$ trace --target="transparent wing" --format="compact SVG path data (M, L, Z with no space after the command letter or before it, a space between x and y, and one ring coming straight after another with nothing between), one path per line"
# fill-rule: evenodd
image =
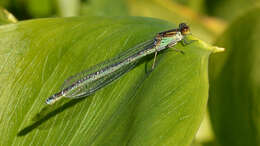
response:
M131 63L123 67L118 70L107 75L103 77L98 79L91 82L90 82L84 86L81 87L67 95L66 96L66 97L71 98L79 98L87 96L93 93L99 89L107 85L118 78L134 68L136 65L138 61Z
M154 40L149 40L139 44L136 46L125 51L121 53L115 57L111 59L105 61L92 67L89 69L81 72L69 78L63 83L62 88L63 89L64 89L70 86L77 81L88 75L96 72L106 67L108 67L113 64L121 61L124 60L135 53L144 49L153 47L154 43ZM108 82L106 78L112 78L116 76L114 75L109 75L109 76L102 78L98 81L106 80L104 81ZM128 65L130 66L126 65L125 67L122 68L131 68L133 64ZM120 71L118 72L122 73ZM118 69L120 70L122 69ZM96 82L98 82L97 80Z

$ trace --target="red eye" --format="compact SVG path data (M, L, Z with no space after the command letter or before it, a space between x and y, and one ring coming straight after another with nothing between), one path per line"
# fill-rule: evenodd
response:
M184 35L189 33L189 26L185 23L181 23L180 25L179 23L179 28L180 32Z

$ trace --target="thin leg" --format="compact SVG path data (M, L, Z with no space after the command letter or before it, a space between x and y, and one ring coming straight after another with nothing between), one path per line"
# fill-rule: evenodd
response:
M195 40L187 41L185 37L181 42L183 46L185 46L190 44L196 41L197 41L199 40Z
M154 69L156 61L157 54L157 50L155 53L153 64L152 67L152 71Z
M175 43L177 42L169 44L168 43L167 48L171 48L173 50L177 52L179 52L183 54L184 54L184 51L174 48L172 47L174 46L178 43Z
M182 54L185 54L183 50L175 49L177 48L172 48L174 51L179 52Z

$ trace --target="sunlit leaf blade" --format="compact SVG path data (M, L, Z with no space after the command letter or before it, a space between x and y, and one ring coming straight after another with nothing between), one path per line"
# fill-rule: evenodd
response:
M260 8L256 8L247 13L233 22L224 34L218 39L217 44L223 46L227 49L226 53L213 55L210 66L210 72L211 78L210 85L210 94L209 107L213 126L219 143L224 146L255 146L260 144L260 69L260 40L259 42L260 34Z
M0 7L0 25L4 24L13 23L17 22L17 19L9 12L7 10Z
M133 70L111 84L85 99L75 100L64 99L52 106L48 106L44 103L47 97L59 90L64 80L68 77L117 54L122 51L148 39L152 39L157 32L177 27L164 21L148 18L129 17L125 18L86 17L43 19L22 22L12 25L0 26L0 56L1 66L0 78L1 84L0 93L0 145L111 145L164 145L189 146L199 126L206 108L208 93L208 83L207 70L209 53L217 50L199 40L185 46L178 44L175 48L184 50L185 54L173 51L166 51L158 56L157 65L154 71L150 73L145 72L150 67L153 56L147 57ZM187 41L198 40L192 36L188 36Z

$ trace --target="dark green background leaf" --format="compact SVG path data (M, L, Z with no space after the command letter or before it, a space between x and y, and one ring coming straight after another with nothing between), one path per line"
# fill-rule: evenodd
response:
M177 2L190 8L195 11L199 13L203 13L205 10L205 5L206 7L205 2L205 0L173 0L171 1Z
M53 15L54 11L55 2L58 0L26 0L27 4L26 2L26 8L28 12L31 16L36 18L43 17L47 17Z
M109 16L125 16L129 15L129 12L127 4L127 0L111 0L107 1L101 0L89 0L83 3L82 4L81 15L88 15Z
M215 41L215 37L219 35L224 29L226 25L225 22L212 18L206 17L197 13L186 7L173 2L172 0L162 0L164 1L158 0L129 0L127 5L130 11L130 15L135 16L141 16L157 18L161 19L166 20L173 23L179 23L183 22L187 23L192 26L194 35L198 36L205 41L210 42L211 42Z
M66 78L99 62L111 57L128 48L148 39L152 39L156 32L176 27L166 22L154 19L128 17L124 18L84 17L68 18L45 19L26 21L0 27L0 54L1 68L0 77L1 81L0 92L0 130L0 145L39 145L63 145L127 145L176 145L189 146L199 126L206 108L208 93L208 80L207 75L208 57L213 48L200 41L196 41L184 47L179 43L176 48L184 50L185 54L167 50L159 55L156 69L148 75L145 71L147 61L153 61L147 58L133 70L118 80L85 99L75 100L65 99L52 106L47 106L44 102L46 98L57 91ZM197 39L190 35L189 40Z
M257 4L258 6L260 2L259 0L206 0L206 6L208 14L209 15L216 16L222 18L226 20L233 20L239 16L244 14L244 13L250 9L254 8Z
M223 46L228 50L223 54L216 54L212 56L210 67L211 78L210 83L210 95L209 106L213 127L215 131L217 139L222 146L256 146L260 144L260 69L260 40L259 42L260 34L260 8L256 8L247 13L243 16L239 18L231 24L225 33L221 36L217 42L218 45Z

